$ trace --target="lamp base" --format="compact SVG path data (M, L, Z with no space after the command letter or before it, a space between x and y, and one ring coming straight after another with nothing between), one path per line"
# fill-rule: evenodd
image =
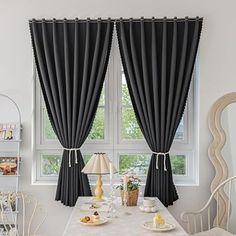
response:
M102 187L103 183L102 181L102 177L101 175L97 175L97 178L95 192L95 199L93 200L98 201L103 201L103 191Z

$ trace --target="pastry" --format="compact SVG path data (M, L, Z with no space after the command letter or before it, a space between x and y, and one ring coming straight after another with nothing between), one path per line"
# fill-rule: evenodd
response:
M99 213L96 211L95 211L93 215L91 217L93 222L95 222L99 221L100 217Z
M99 221L100 220L100 216L98 212L96 210L92 216L86 216L80 219L81 222L84 223L95 223Z
M161 216L162 215L158 213L157 215L156 213L153 219L153 227L158 228L160 228L164 226L165 224L165 219Z
M80 219L80 221L84 223L89 223L91 220L92 219L88 216L86 216Z
M96 204L90 204L92 205L88 208L92 209L96 209L100 207L95 203Z

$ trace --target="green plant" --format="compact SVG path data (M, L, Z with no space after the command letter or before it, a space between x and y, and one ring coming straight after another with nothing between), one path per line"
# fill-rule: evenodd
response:
M139 189L139 188L141 181L139 178L133 176L129 176L129 179L127 183L127 191L130 192L128 191L133 191ZM123 190L124 185L123 184L123 179L122 177L120 185L119 185L115 188L122 190Z

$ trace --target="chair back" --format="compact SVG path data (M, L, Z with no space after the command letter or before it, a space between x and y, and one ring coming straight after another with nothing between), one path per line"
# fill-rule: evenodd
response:
M0 221L3 226L3 231L7 232L9 236L29 236L36 235L40 227L46 219L47 214L47 210L40 204L36 198L29 194L23 193L22 192L14 193L0 193Z
M213 227L218 227L223 228L228 231L229 229L230 215L232 210L231 206L232 184L233 182L236 183L236 176L234 176L227 179L217 186L211 195L207 202L203 208L197 211L193 211L183 212L181 215L181 220L187 224L187 230L189 234L192 234L204 231L205 230L209 230ZM223 225L220 222L219 210L220 206L219 201L219 193L222 191L226 191L228 192L226 200L227 207L226 210L227 216L226 220ZM216 217L214 222L212 224L212 215L214 211L213 206L212 208L213 199L217 200L216 201Z

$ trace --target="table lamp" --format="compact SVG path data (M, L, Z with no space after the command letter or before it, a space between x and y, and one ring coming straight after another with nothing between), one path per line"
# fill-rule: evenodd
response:
M97 175L97 178L95 192L95 200L98 201L103 201L103 193L102 184L103 186L102 179L102 175L113 173L116 173L117 171L113 165L113 171L110 171L110 163L111 163L106 153L94 153L91 158L82 170L83 173L91 175Z

